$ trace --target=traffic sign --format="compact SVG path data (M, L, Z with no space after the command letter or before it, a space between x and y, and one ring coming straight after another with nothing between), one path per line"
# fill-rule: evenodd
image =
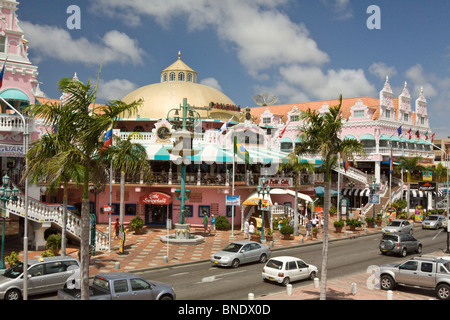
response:
M369 203L376 204L380 204L380 195L375 194L373 195L369 195Z

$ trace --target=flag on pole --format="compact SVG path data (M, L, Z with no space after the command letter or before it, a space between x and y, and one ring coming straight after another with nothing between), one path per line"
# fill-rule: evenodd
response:
M281 139L285 132L288 125L288 122L286 125L281 131L279 135L280 140Z
M107 147L112 146L113 134L113 128L112 123L110 127L108 130L105 134L103 142L104 142L104 146Z
M4 64L0 73L0 88L2 87L3 83L4 74L7 60L8 57L6 57Z
M425 140L428 140L428 130L425 134Z
M235 136L234 139L234 154L235 154L239 157L245 161L245 163L250 163L250 156L243 144L238 144L237 141L237 136Z
M342 157L343 165L345 173L346 172L349 166L349 163L346 157Z
M399 137L402 133L402 126L401 126L397 129L398 135Z
M226 121L218 131L220 133L221 133L225 132L230 124L231 120L233 117L233 116L227 121Z
M433 144L435 134L434 132L431 137L431 141Z
M407 133L408 133L409 137L408 139L410 140L411 138L411 128L410 128Z
M417 138L420 138L420 133L418 129L416 132L417 133L415 133Z
M391 145L390 156L389 160L390 168L390 172L392 175L393 171L393 149Z

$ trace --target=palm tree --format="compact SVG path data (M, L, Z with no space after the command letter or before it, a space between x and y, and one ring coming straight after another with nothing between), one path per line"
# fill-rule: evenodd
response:
M301 114L301 118L304 124L300 127L302 134L302 140L296 148L296 154L319 154L323 162L325 190L324 191L324 236L322 256L323 255L321 274L321 278L320 299L325 301L326 297L327 269L328 259L328 230L329 212L331 201L331 172L336 163L338 153L345 155L351 155L356 152L360 153L364 153L362 146L357 140L351 139L340 140L339 135L343 126L341 113L342 97L341 95L340 100L337 106L330 107L328 112L322 114L315 110L309 109Z
M409 218L410 202L410 188L411 176L412 172L417 171L421 171L425 170L425 167L419 164L419 163L422 158L423 157L407 157L403 156L398 160L399 164L395 167L396 172L401 172L406 171L407 173L407 215Z
M298 236L299 232L298 227L298 191L300 176L301 172L308 170L309 172L313 172L315 168L312 164L305 162L301 162L299 157L294 153L290 153L288 157L288 162L280 164L279 171L288 170L293 172L294 174L295 197L294 208L294 236Z
M125 178L127 174L135 174L139 172L145 176L145 180L149 179L151 175L151 169L146 152L145 147L138 143L133 143L132 140L134 136L141 136L141 133L135 132L127 137L127 139L123 140L114 136L116 142L110 147L104 150L105 154L103 156L107 162L112 161L112 166L114 170L121 172L120 187L120 224L123 225L125 206L124 200Z
M105 172L107 168L103 168L100 150L104 149L103 137L113 120L126 113L130 114L136 112L141 104L141 100L126 104L119 100L109 101L103 105L95 105L96 90L89 81L85 85L76 79L68 78L59 80L58 86L60 91L66 95L62 103L61 114L55 113L51 107L44 105L34 105L31 109L34 115L45 119L45 124L53 128L58 127L57 136L68 135L63 139L58 139L61 147L49 161L48 166L52 169L51 173L55 176L61 176L65 168L77 166L81 167L83 188L81 219L81 299L89 300L89 245L90 241L89 188L90 181L99 173Z

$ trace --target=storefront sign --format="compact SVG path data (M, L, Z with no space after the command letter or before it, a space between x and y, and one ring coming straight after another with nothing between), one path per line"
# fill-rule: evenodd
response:
M140 204L165 205L167 205L171 203L171 196L168 195L160 192L152 192L152 193L144 195L140 197Z
M23 145L12 145L0 144L0 156L9 156L22 157L24 156L23 149Z
M268 185L272 188L279 187L292 187L293 185L293 179L291 178L266 178L266 185ZM259 185L261 185L261 179L260 177Z
M432 191L436 192L437 191L436 184L435 182L418 182L418 190L421 191Z
M114 207L109 205L104 205L103 208L103 212L106 213L114 213Z
M423 181L432 181L433 176L433 172L431 171L423 171L423 178L422 176Z
M226 195L226 205L239 206L240 204L240 196L238 195Z

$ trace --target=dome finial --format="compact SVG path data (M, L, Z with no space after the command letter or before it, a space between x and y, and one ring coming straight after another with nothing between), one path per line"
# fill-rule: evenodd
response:
M178 55L178 60L180 60L181 56L181 52L179 50Z

